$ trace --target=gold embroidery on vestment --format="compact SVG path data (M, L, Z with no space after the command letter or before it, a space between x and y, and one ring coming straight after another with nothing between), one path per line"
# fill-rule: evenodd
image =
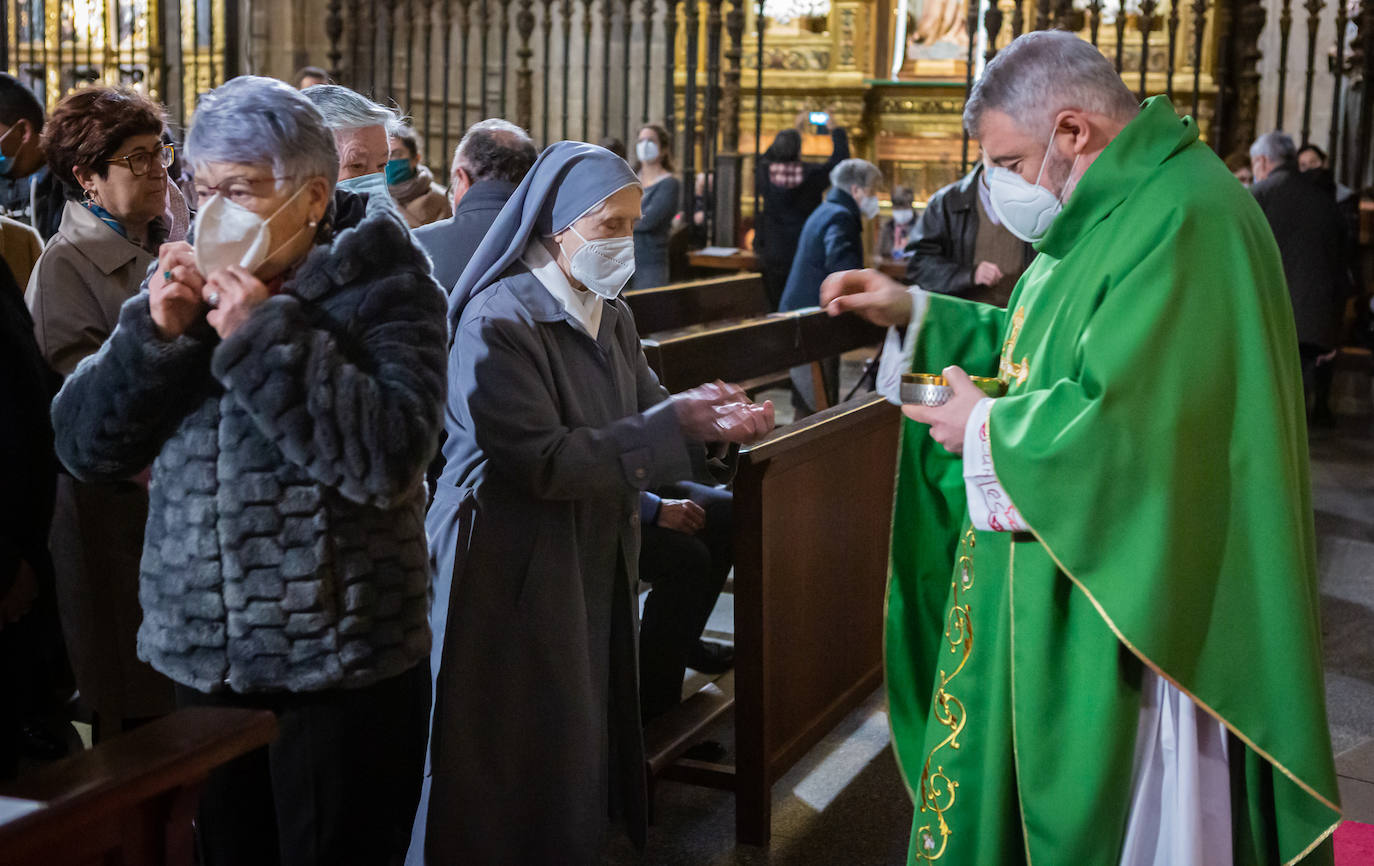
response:
M938 753L947 746L954 751L960 748L958 737L965 727L966 717L964 704L946 688L962 671L971 653L973 634L970 605L962 600L962 594L970 590L974 583L973 550L976 540L975 531L970 527L963 536L954 576L951 581L952 603L946 619L945 637L951 654L961 654L958 663L949 674L942 668L939 673L939 686L935 694L932 709L933 719L948 729L949 733L929 752L921 774L919 811L936 813L935 829L929 822L916 830L915 858L931 862L942 859L952 832L946 820L946 813L953 807L959 782L946 774L942 765L932 766Z
M1003 345L1001 355L999 367L999 378L1009 386L1013 383L1024 384L1029 374L1027 357L1023 356L1021 362L1017 363L1012 361L1013 353L1025 320L1025 307L1019 307L1015 312L1012 319L1012 329Z

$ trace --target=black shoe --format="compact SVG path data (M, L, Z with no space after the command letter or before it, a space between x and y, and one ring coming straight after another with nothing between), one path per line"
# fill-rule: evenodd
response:
M735 654L734 647L707 641L699 640L696 647L687 653L686 666L705 674L721 674L733 668Z

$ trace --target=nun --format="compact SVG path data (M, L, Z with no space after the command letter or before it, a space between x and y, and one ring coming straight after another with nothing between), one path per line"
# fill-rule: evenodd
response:
M544 152L499 215L450 294L451 346L444 468L426 524L436 571L433 612L435 691L429 763L407 863L593 864L617 823L642 848L646 824L646 791L636 669L639 493L687 477L717 483L729 480L739 445L759 440L773 428L772 404L753 405L739 387L713 383L670 397L648 367L629 308L618 294L634 272L633 227L640 214L642 187L625 160L596 145L560 141Z

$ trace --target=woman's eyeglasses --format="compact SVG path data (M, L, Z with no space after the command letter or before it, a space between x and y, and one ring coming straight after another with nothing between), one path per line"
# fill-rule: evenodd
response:
M155 159L165 169L171 166L175 158L175 149L173 145L162 145L155 151L137 151L131 154L106 160L108 164L124 162L134 176L144 176L149 172Z

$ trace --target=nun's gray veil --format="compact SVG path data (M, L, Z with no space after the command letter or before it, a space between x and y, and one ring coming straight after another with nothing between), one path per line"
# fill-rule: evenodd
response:
M497 281L506 270L521 257L531 239L558 233L610 195L639 181L625 160L598 146L580 142L562 141L549 146L540 156L499 214L451 291L449 299L449 319L451 331L455 334L464 309L471 299Z

